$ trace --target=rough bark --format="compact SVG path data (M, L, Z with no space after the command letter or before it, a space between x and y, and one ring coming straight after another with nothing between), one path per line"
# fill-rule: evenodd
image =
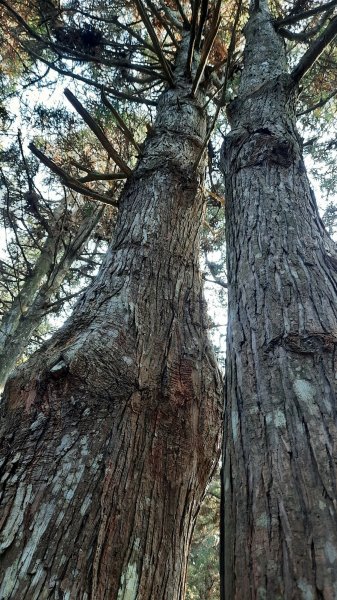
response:
M283 43L274 31L267 10L262 7L252 14L245 29L246 43L244 68L238 97L230 105L229 114L232 130L225 141L223 161L227 190L226 202L229 302L224 463L223 468L224 510L223 598L227 600L270 599L333 599L337 597L336 376L337 305L336 262L328 248L333 249L318 215L314 194L309 184L302 157L300 140L295 125L296 86L287 72Z
M79 303L70 322L6 385L3 444L3 526L0 598L45 598L133 600L179 600L184 594L187 553L194 521L208 480L217 460L221 422L221 381L205 331L205 309L198 263L199 233L203 210L200 173L192 170L207 132L203 98L190 99L190 87L181 78L174 89L166 91L159 100L155 126L145 143L144 153L121 198L115 237L99 275Z
M1 320L0 329L0 392L3 388L7 378L21 357L34 332L37 330L43 319L53 294L55 294L62 284L73 262L78 258L90 235L97 224L103 209L97 208L83 222L73 240L68 232L58 230L57 225L47 238L31 275L27 279L8 311ZM56 220L61 223L61 216Z

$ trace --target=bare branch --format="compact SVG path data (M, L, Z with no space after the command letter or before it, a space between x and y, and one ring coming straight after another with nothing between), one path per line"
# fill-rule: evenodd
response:
M221 98L218 105L210 127L198 157L194 165L194 168L197 169L201 159L204 151L207 145L216 123L221 109L225 105L226 99L226 95L229 78L232 59L234 52L235 48L235 44L236 32L241 12L242 0L238 0L237 8L233 25L230 42L228 49L227 58L224 81L223 85L222 90Z
M200 0L194 0L192 7L192 17L191 22L190 37L188 53L186 67L186 71L188 75L192 76L192 67L194 51L196 36L198 23L200 4Z
M135 94L129 94L121 92L110 86L105 85L87 77L77 74L72 71L63 68L46 59L27 46L19 39L17 40L25 50L25 51L33 56L38 60L47 65L52 69L60 74L85 83L101 91L102 89L118 99L144 104L151 106L157 106L156 102L139 96Z
M226 289L228 288L228 283L218 276L216 270L215 265L206 257L206 263L213 278L213 279L212 283L216 283L222 287Z
M93 132L96 136L108 154L112 159L127 176L131 175L132 171L114 148L108 139L99 125L91 116L88 112L77 99L67 87L64 91L65 96L85 122L88 126Z
M87 175L85 177L81 177L78 181L82 182L80 183L85 183L93 181L114 181L125 180L127 177L127 175L123 173L107 173L107 174L89 171Z
M222 280L210 279L208 279L205 275L203 278L204 281L214 284L219 285L219 286L227 289L228 288L228 284ZM218 326L223 326L221 325L220 325Z
M337 89L334 90L334 91L324 98L323 98L318 102L310 107L301 112L297 113L297 117L299 117L309 113L315 110L324 106L330 100L337 95Z
M291 74L297 84L312 66L330 42L333 40L337 33L337 15L336 15L320 36L314 41L302 57L297 65Z
M312 36L316 34L317 33L319 28L315 28L315 32L313 31L308 31L307 33L303 32L293 32L281 26L278 30L278 34L285 38L290 40L293 41L304 42L308 42Z
M171 68L164 55L159 41L157 35L147 14L146 10L143 5L141 0L135 0L136 5L139 13L148 32L155 50L164 72L171 86L174 87L174 82L172 73Z
M29 204L33 210L35 216L39 222L43 227L48 234L50 231L50 227L48 222L45 218L41 213L38 202L39 200L39 196L35 190L36 188L32 177L29 170L25 155L23 149L22 141L21 136L21 132L19 129L18 134L18 140L20 152L23 161L24 167L26 173L28 186L28 195L26 195L26 200L30 200Z
M125 136L131 143L134 146L138 153L140 153L140 148L134 138L132 133L118 112L113 106L107 97L103 89L102 88L101 97L103 103L114 116L119 127Z
M324 13L315 26L310 27L310 24L304 31L300 32L294 32L282 27L278 28L278 33L284 37L291 40L295 41L304 42L308 42L311 38L320 33L321 29L326 22L331 16L333 11L329 10ZM313 19L311 23L315 20Z
M179 20L174 13L174 11L168 6L167 5L166 0L158 0L162 11L163 11L166 16L167 19L173 27L180 31L183 27L182 23Z
M282 26L286 25L290 25L298 22L298 21L307 19L321 12L327 11L337 5L337 0L332 0L326 4L321 5L310 10L288 16L282 19L276 20L274 23L275 28L277 29Z
M145 0L145 2L149 9L151 11L155 18L157 18L166 31L176 48L178 47L178 43L176 39L175 38L173 33L168 25L167 21L163 17L152 1L153 0Z
M195 45L196 49L199 50L200 48L203 29L206 21L208 9L209 0L201 0L200 20L196 36Z
M175 3L180 14L182 18L184 27L187 29L189 28L190 24L188 19L185 13L182 5L180 1L181 0L174 0Z
M61 180L64 185L77 192L86 196L91 197L104 203L113 206L118 206L117 203L107 196L98 193L90 189L83 185L77 180L66 173L62 168L49 158L31 142L29 145L29 148L38 159L53 172L60 177Z
M200 83L202 79L208 59L218 32L221 20L220 11L221 4L221 0L218 0L214 13L211 26L205 41L204 44L202 54L200 60L193 83L191 94L193 97L197 91Z

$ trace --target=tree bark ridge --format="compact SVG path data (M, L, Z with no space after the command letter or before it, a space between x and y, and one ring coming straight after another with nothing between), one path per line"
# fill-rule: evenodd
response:
M199 232L203 210L201 171L194 173L192 167L207 130L202 96L190 99L190 88L180 80L175 89L164 93L159 102L155 126L148 138L140 162L127 183L121 199L115 237L99 275L78 304L73 315L60 332L8 382L4 402L3 471L6 484L3 498L4 524L1 598L58 598L61 593L70 599L179 600L184 593L187 552L194 522L208 480L217 461L221 423L221 379L206 335L205 310L198 261Z
M257 599L333 599L337 593L337 483L335 458L337 449L336 406L337 285L335 268L327 251L327 235L318 216L316 202L307 178L295 122L296 87L286 71L284 50L265 10L260 10L251 17L246 29L245 66L238 97L228 109L233 129L224 142L223 160L227 189L226 213L228 260L229 308L227 359L226 408L223 476L224 498L224 563L223 596L226 600Z

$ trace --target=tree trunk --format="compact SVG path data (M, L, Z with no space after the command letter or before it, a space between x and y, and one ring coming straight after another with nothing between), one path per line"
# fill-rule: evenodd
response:
M286 67L284 45L274 30L267 9L262 8L252 14L245 30L246 44L243 73L238 96L230 106L229 114L232 130L225 141L223 163L227 188L226 203L229 293L229 305L224 463L223 467L224 513L223 597L227 600L270 599L337 599L337 578L336 385L337 303L336 263L331 251L333 247L321 223L302 159L301 144L295 125L295 106L297 91Z
M200 173L192 170L207 131L203 97L191 100L190 89L181 78L175 89L164 92L159 101L155 126L147 140L143 154L122 195L114 241L97 278L76 307L73 317L58 334L7 383L4 411L5 432L1 437L3 444L3 542L1 598L123 600L178 600L184 596L186 559L194 521L209 478L217 461L221 420L221 381L206 334L205 311L198 261L199 233L203 211Z
M0 325L0 391L2 390L9 375L22 355L33 334L38 328L44 317L51 298L62 284L73 262L78 258L90 235L97 224L102 213L102 208L97 208L82 223L73 240L71 240L69 233L58 230L58 223L61 219L61 213L58 217L54 231L49 234L45 242L32 274L28 277L9 310L4 316ZM60 254L60 250L63 246L64 252Z

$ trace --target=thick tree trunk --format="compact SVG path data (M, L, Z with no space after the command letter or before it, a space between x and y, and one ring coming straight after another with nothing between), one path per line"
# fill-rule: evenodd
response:
M205 309L198 263L199 233L203 210L200 173L192 171L207 130L202 98L190 99L190 87L178 82L176 89L165 92L159 101L156 124L146 143L144 153L121 198L115 238L98 277L80 301L70 322L6 385L3 444L3 525L0 598L43 598L134 600L178 600L184 596L186 558L193 525L206 485L217 461L221 420L221 381L205 332Z
M272 26L268 12L262 9L252 14L246 29L245 64L238 97L230 106L231 132L225 141L223 162L227 186L227 209L229 309L227 364L227 394L223 475L224 499L224 562L223 597L227 600L269 599L337 599L337 579L336 376L337 306L336 263L327 249L328 238L319 218L313 193L308 182L302 158L300 140L295 127L296 90L286 70L284 49Z
M96 208L91 215L85 218L73 240L69 233L58 230L58 222L53 231L48 235L36 264L33 272L27 279L8 311L1 320L0 327L0 392L3 388L7 378L24 352L33 334L37 330L45 315L51 298L60 287L68 273L73 262L78 258L90 235L97 224L102 213L102 208ZM61 223L61 213L56 221ZM65 251L60 253L62 246Z

